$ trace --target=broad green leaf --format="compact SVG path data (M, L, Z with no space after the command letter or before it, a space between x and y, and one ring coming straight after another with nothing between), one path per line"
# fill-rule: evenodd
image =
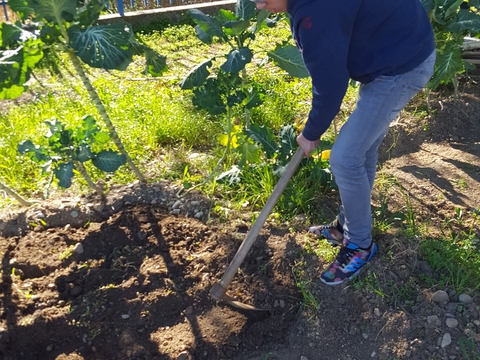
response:
M271 159L275 154L278 150L278 146L276 142L275 137L271 130L264 126L259 126L255 124L251 124L250 128L245 130L246 135L253 140L261 145L266 154L267 158Z
M273 59L274 63L284 70L290 75L294 77L302 78L310 76L304 64L302 56L297 47L290 45L280 46L282 45L277 45L275 49L267 53L269 57Z
M109 134L105 132L101 131L99 131L93 135L96 142L100 144L104 144L108 142L111 138Z
M24 89L23 85L28 81L32 70L43 57L43 52L37 45L39 40L28 39L24 44L13 50L0 51L0 99L13 99L19 96L23 93Z
M205 61L191 70L183 80L180 84L181 89L191 89L195 87L201 86L206 80L210 74L208 68L212 66L212 61L214 58Z
M34 14L34 10L31 4L31 1L19 0L9 0L8 5L12 11L13 11L23 20L25 20L29 18L31 14Z
M254 164L259 163L260 159L259 149L247 139L247 140L242 142L242 143L238 148L237 150L242 156L239 162L239 165L241 168L247 164L247 163Z
M58 25L65 19L74 17L76 13L77 0L26 0L29 4L34 10L35 18L39 20L41 19L45 19L48 21L55 21Z
M50 156L48 156L48 152L44 149L39 146L34 145L32 141L28 140L24 140L26 141L21 142L17 147L18 152L22 155L29 154L31 159L36 162L42 162L50 160Z
M89 139L93 138L95 133L99 131L99 129L96 123L96 121L94 117L90 115L87 115L82 118L82 123L77 132L78 132L77 139L81 140L85 139Z
M231 169L227 171L222 173L216 177L216 182L222 184L228 184L229 186L237 184L239 184L241 179L240 177L241 173L241 171L235 164Z
M476 9L480 9L480 0L468 0L468 5L471 7L475 7Z
M206 44L211 44L213 41L213 37L205 32L199 25L196 25L195 27L195 31L197 36L200 40Z
M467 32L470 34L474 35L480 32L480 15L471 12L463 9L459 11L457 20L447 25L446 28L448 30L455 33L460 33Z
M445 19L447 19L452 15L458 12L460 6L463 2L465 0L445 0L443 3L443 5L445 9Z
M232 11L225 9L220 9L216 17L217 21L223 26L225 26L225 22L226 23L234 21L238 21L239 19Z
M129 48L130 40L132 37L132 29L124 24L109 24L107 25L100 25L88 28L84 32L79 26L73 26L68 29L71 47L76 51L76 55L84 62L90 66L96 68L125 70L132 59L132 52Z
M237 21L230 21L226 22L223 24L225 33L230 36L237 36L241 34L247 29L250 27L250 20L245 20L241 21L235 20Z
M256 4L250 0L237 0L235 7L235 13L239 19L245 20L249 20L253 18L255 16L256 10Z
M111 150L105 150L98 153L93 156L92 161L93 165L99 169L106 172L113 172L117 170L120 166L126 163L126 159L125 155L117 153Z
M207 81L207 85L194 89L194 95L192 99L193 105L200 109L204 109L213 115L218 115L223 113L226 111L226 107L222 99L220 91L218 87L215 82L211 81Z
M10 87L1 89L0 92L0 100L3 99L15 99L22 95L25 90L26 89L22 86L16 85L11 85Z
M213 17L207 16L201 11L197 9L192 9L188 11L193 20L204 32L213 37L216 36L223 39L223 34L221 26L217 20Z
M151 48L146 48L145 53L146 63L146 67L144 73L155 77L160 76L167 70L166 57L157 53Z
M23 32L24 32L30 36L34 36L31 33L24 31L19 27L15 25L11 24L4 23L0 23L0 48L6 49L11 43L19 41Z
M426 12L429 13L433 10L434 6L434 0L420 0L420 1L425 9Z
M51 137L53 134L62 132L65 128L62 122L54 118L55 119L49 120L45 120L44 123L48 126L49 130L48 134L47 132L47 137Z
M228 96L227 97L227 105L230 107L232 107L238 104L242 103L245 98L245 94L240 90L238 90L234 92L235 93Z
M281 140L280 153L283 159L287 160L295 151L299 147L296 141L297 135L295 128L290 124L289 125L283 126L280 130L279 136Z
M263 103L264 94L258 92L258 90L252 87L253 88L247 89L249 90L244 90L246 97L243 103L243 104L247 109L251 109L260 105Z
M258 33L262 28L267 27L266 21L265 21L271 13L271 12L268 11L264 9L262 9L257 15L256 23L254 29L254 33Z
M228 73L237 73L243 69L247 63L251 61L253 55L251 50L246 47L242 47L244 48L234 49L228 54L226 62L220 66L220 69Z
M78 147L76 155L76 159L81 162L84 162L89 160L92 158L92 154L90 146L86 144L83 144Z
M78 9L75 20L79 22L80 25L87 27L93 25L98 19L101 13L105 8L106 2L102 1L89 1L84 3L84 5Z
M58 185L63 188L68 188L70 187L72 183L72 179L74 175L73 171L74 167L73 162L70 162L66 163L61 163L57 165L53 172L55 176L58 180Z
M19 61L23 61L23 49L19 48L18 51L13 51L9 50L5 51L0 51L0 88L8 87L17 82L17 78L19 80L21 67ZM19 56L19 51L21 51L21 56Z
M462 57L462 53L459 46L456 44L447 44L443 52L438 54L435 66L435 72L433 77L429 85L433 90L437 87L442 83L447 83L451 81L454 76L464 70L464 63Z

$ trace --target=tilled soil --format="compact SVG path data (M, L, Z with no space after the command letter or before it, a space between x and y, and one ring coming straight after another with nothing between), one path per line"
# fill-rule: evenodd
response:
M29 209L2 215L0 222L1 283L0 306L0 357L5 360L32 359L86 359L90 360L129 359L228 359L241 360L290 359L294 360L339 359L471 359L480 356L479 289L465 289L460 294L450 287L440 288L424 280L440 278L419 254L417 237L398 231L402 221L392 220L390 228L374 235L380 252L356 280L337 287L327 287L317 280L328 262L313 253L326 247L302 229L304 224L267 222L228 289L230 295L261 310L242 310L212 299L209 293L212 286L218 282L250 228L251 215L236 215L226 219L208 218L211 202L197 192L178 198L178 189L166 182L146 186L137 184L112 190L105 202L86 197L42 202ZM480 165L480 102L472 85L460 100L433 100L434 115L427 118L402 118L394 124L385 142L379 175L384 181L377 183L373 205L385 220L389 214L411 209L419 225L428 224L432 231L470 232L473 236L480 237L478 225ZM318 198L319 212L324 216L334 216L339 194L331 193ZM457 208L463 212L459 223Z

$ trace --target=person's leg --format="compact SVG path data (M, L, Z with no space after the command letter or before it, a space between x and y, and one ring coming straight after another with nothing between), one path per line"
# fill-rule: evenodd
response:
M342 128L331 152L330 159L330 165L339 189L342 204L338 218L339 222L343 224L344 236L344 245L341 249L337 258L327 271L322 274L321 280L330 285L340 284L346 278L351 278L376 253L376 245L372 244L371 229L372 225L371 216L371 192L374 181L379 147L388 129L390 123L413 96L423 88L432 76L435 59L435 52L425 62L415 69L407 73L395 76L381 76L371 82L360 87L356 109Z
M362 248L368 248L371 243L371 191L375 177L378 149L389 127L390 123L413 96L425 86L432 74L435 55L433 55L418 67L410 72L395 76L381 76L369 83L361 85L356 108L341 130L331 152L330 159L330 165L339 189L343 208L341 212L339 221L343 220L344 235L347 240Z

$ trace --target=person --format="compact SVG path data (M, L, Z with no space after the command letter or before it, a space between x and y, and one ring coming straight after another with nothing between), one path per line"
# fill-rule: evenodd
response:
M307 157L319 144L321 135L325 132L338 112L351 79L360 83L356 107L341 129L330 153L330 166L339 190L341 204L336 218L331 224L314 226L309 229L313 233L324 236L328 241L341 245L335 260L321 276L321 281L328 285L337 285L348 279L352 279L375 254L378 249L372 238L371 195L375 176L379 147L392 121L406 104L427 84L433 74L436 53L432 27L426 12L419 0L255 0L258 9L288 13L293 37L301 53L312 82L312 105L304 128L297 141Z

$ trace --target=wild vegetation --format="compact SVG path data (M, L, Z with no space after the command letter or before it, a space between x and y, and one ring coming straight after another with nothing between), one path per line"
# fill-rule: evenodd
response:
M102 10L95 1L83 6L76 1L61 2L65 8L56 8L59 2L9 1L22 20L34 13L44 24L0 24L0 95L3 101L0 116L0 187L10 195L0 199L3 210L16 209L18 201L27 206L30 202L92 192L107 193L114 185L134 183L137 179L151 183L167 179L181 188L183 194L195 187L212 200L211 214L225 221L245 210L253 218L265 203L296 146L295 139L309 110L310 86L294 49L286 18L255 11L251 2L240 0L234 13L222 9L216 16L207 16L198 11L190 12L193 24L173 24L155 29L150 25L135 31L127 25L92 25ZM412 204L413 200L394 176L386 176L380 168L377 183L380 205L374 209L375 236L401 224L395 235L419 240L418 252L440 276L434 280L428 275L399 287L393 283L382 283L371 273L359 284L393 303L399 298L410 301L420 283L460 291L476 291L480 283L480 268L478 224L479 205L469 213L458 207L442 220L439 234ZM423 2L434 26L439 57L430 90L440 101L452 91L458 96L459 82L472 66L462 59L464 36L476 37L480 29L477 0L468 2L435 0ZM314 157L305 160L278 203L272 218L295 227L294 222L307 223L330 220L319 209L318 201L335 189L335 182L328 168L328 155L338 130L353 109L357 89L351 84L340 112ZM293 272L307 308L319 308L308 283L305 263L299 260ZM308 239L300 256L317 255L327 261L335 254L330 247ZM420 95L406 112L420 122L428 116L428 99ZM462 347L470 352L472 337L463 337ZM397 209L388 209L394 196L402 200ZM109 141L121 139L114 151ZM396 254L388 252L382 255L392 260ZM122 164L133 158L129 169ZM465 187L459 179L455 186ZM92 47L79 46L87 41Z

